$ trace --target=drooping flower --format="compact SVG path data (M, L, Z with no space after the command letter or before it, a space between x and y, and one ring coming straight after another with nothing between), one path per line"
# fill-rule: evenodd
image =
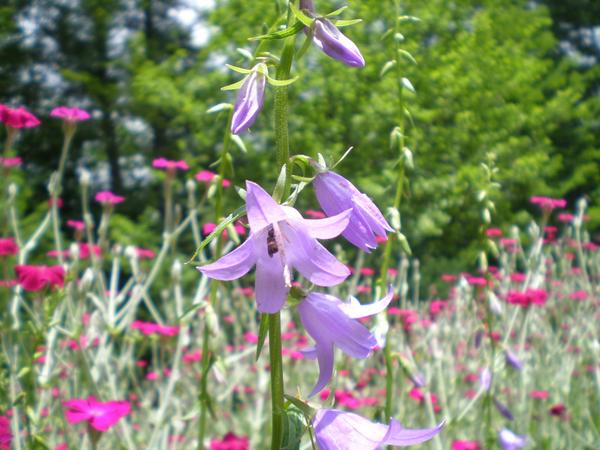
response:
M154 168L161 169L170 172L174 172L178 169L184 171L189 170L189 166L185 160L171 160L161 157L153 160L152 164Z
M487 367L481 371L479 379L480 383L480 386L483 391L489 391L491 387L492 381L492 374L489 368Z
M495 397L494 396L493 401L493 402L500 414L510 421L514 420L514 416L508 407Z
M377 207L369 197L360 191L348 180L336 173L329 171L325 171L318 174L314 181L314 188L319 203L326 214L330 216L348 209L352 209L352 212L348 226L342 234L347 240L357 247L367 252L377 247L376 236L386 236L387 232L394 231Z
M63 404L67 421L71 424L76 424L85 421L94 429L102 432L106 431L116 424L121 418L129 414L131 410L129 402L125 401L115 401L101 402L90 396L86 399L74 399L66 401Z
M0 238L0 256L7 256L16 255L19 251L18 247L14 241L15 240L11 237L7 238Z
M249 450L249 441L248 437L242 436L238 436L231 432L228 432L221 440L217 439L212 439L210 445L210 450Z
M303 326L315 341L315 347L302 351L309 359L317 358L320 371L318 381L309 396L312 396L322 390L332 377L334 360L334 347L340 348L344 353L355 358L363 359L369 356L378 343L376 337L362 324L357 319L374 315L384 310L393 298L393 291L390 289L387 295L381 300L371 304L361 305L355 298L351 298L351 303L344 303L334 296L318 293L310 293L298 306L298 311Z
M40 123L37 117L22 107L15 109L8 107L4 105L0 105L0 122L3 122L6 126L14 129L29 128L37 127Z
M252 70L245 79L239 91L234 109L231 126L231 133L238 135L252 126L263 106L266 81L266 75L265 73L266 67L264 63L258 63Z
M523 364L516 354L509 350L508 349L505 353L505 359L507 363L515 369L518 370L522 370L523 366Z
M90 115L87 111L74 107L60 106L53 109L50 114L52 118L53 117L62 119L66 122L73 123L83 121L90 119Z
M312 28L312 38L313 42L319 49L332 58L341 62L351 67L361 68L365 66L365 61L357 46L346 36L329 20L325 18L316 18Z
M10 450L12 439L12 435L10 425L10 421L8 417L4 416L0 416L0 450Z
M507 429L502 429L498 434L499 442L503 450L517 450L523 447L527 444L527 436L518 435Z
M17 276L19 285L25 290L34 292L39 291L45 287L63 287L64 285L65 272L63 267L59 265L53 266L16 265L14 270Z
M320 409L316 414L313 420L313 424L317 446L321 450L381 450L387 445L403 447L414 445L430 440L444 428L444 422L433 428L423 429L405 429L396 419L391 419L389 425L372 422L361 416L353 413L332 409Z
M303 218L297 210L277 204L270 195L255 183L247 181L246 206L250 230L249 238L238 247L215 262L198 268L198 270L211 278L226 281L241 278L256 264L256 282L255 286L257 305L259 312L274 313L281 309L287 297L288 291L291 286L291 269L296 268L306 279L319 286L336 286L350 275L349 269L319 243L316 239L330 239L340 234L347 226L350 214L349 210L330 218L318 220L308 220Z
M104 205L113 205L121 203L125 201L125 197L119 196L109 191L101 191L96 194L95 199L98 202Z

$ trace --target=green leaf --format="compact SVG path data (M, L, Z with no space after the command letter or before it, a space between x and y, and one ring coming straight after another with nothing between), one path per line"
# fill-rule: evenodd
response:
M312 419L317 412L317 408L312 406L308 403L296 397L286 394L284 394L285 399L291 403L303 413L308 420L308 421L312 421Z
M415 65L417 65L417 62L413 56L408 51L401 49L399 49L398 52L399 56L400 56L404 59L414 64Z
M340 15L343 11L347 9L348 7L349 6L345 5L336 10L335 10L332 12L327 14L325 17L334 17Z
M244 143L241 138L237 135L233 135L232 133L231 138L232 140L236 145L243 153L247 153L247 149Z
M403 87L413 93L416 93L414 87L408 78L402 77L401 82Z
M266 77L269 83L270 84L277 87L282 87L287 86L293 83L298 80L299 77L297 76L291 79L285 80L278 80L273 78L268 75L266 75Z
M218 237L227 226L235 221L245 214L246 214L246 209L245 205L240 207L233 212L217 225L217 227L202 241L197 249L190 259L185 263L187 264L192 263L199 253L201 251L215 238Z
M333 21L334 25L339 28L350 26L354 25L363 21L362 19L349 19L347 20L337 20Z
M283 165L280 171L274 191L273 197L279 204L281 201L284 193L285 187L286 175L287 171L286 169L286 165Z
M397 61L395 60L390 60L392 61L387 61L382 68L380 72L380 77L383 77L397 65Z
M303 412L292 404L286 409L285 413L286 417L284 421L284 430L281 448L287 450L299 450L302 437L307 427L306 428Z
M254 61L254 57L252 53L248 50L244 48L237 48L236 51L250 61Z
M253 72L253 69L248 69L235 66L228 64L226 64L226 67L235 72L243 74L249 74Z
M409 16L403 15L405 16L400 16L399 15L398 20L402 22L407 22L416 23L421 21L422 20L417 17L413 16Z
M245 78L243 78L243 79L239 81L229 85L225 86L221 88L222 91L235 90L236 90L240 89L245 81Z
M305 26L310 28L313 24L314 20L302 12L294 3L295 2L290 2L289 5L292 12L299 22L300 22Z
M256 351L256 360L258 360L260 356L263 347L268 333L269 325L269 313L262 313L261 316L259 328L257 348Z
M279 31L257 36L249 38L250 41L257 40L273 40L284 39L288 37L292 36L298 33L304 29L305 25L301 22L297 22L291 26Z
M218 104L213 106L206 111L207 114L211 114L221 112L219 111L229 110L233 108L233 105L229 103L220 103Z

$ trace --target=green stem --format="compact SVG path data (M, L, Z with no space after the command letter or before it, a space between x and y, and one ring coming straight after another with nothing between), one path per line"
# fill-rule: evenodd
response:
M280 312L269 315L269 346L270 362L271 380L272 414L272 431L271 450L280 450L283 438L284 424L284 387L282 363L281 323Z

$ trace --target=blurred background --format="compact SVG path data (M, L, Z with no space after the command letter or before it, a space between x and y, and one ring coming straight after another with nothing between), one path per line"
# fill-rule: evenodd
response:
M419 65L406 64L405 71L417 92L407 98L413 118L407 142L415 157L402 207L403 230L421 263L425 283L443 273L475 268L480 220L477 193L485 183L479 165L493 155L502 187L494 199L498 209L492 223L508 232L510 224L526 225L536 211L528 198L536 194L568 199L570 209L582 195L590 202L588 229L600 230L600 0L403 0L403 12L421 19L418 23L405 23L403 46L414 55ZM149 165L156 156L186 160L192 167L186 178L215 162L225 131L226 117L205 112L215 104L234 101L235 92L221 92L220 87L240 79L240 75L225 69L225 63L248 67L249 62L238 49L255 49L248 38L263 33L285 7L281 0L5 0L0 7L0 103L28 108L42 120L42 126L23 133L15 148L24 161L20 176L26 177L26 222L36 223L48 199L46 181L58 162L62 137L60 121L48 117L54 105L76 106L91 111L93 119L80 125L66 170L63 217L80 218L77 172L83 167L93 172L94 190L110 189L127 197L111 227L120 243L158 244L162 222L158 210L161 181ZM315 155L320 152L335 158L351 145L356 149L337 169L370 195L384 210L393 196L395 150L390 149L389 134L395 123L395 80L379 76L383 65L394 55L393 42L381 39L384 30L391 28L395 17L392 0L350 0L342 18L361 18L364 22L343 30L360 48L368 65L363 70L349 69L312 48L292 70L301 79L291 87L291 152ZM230 179L239 186L248 178L272 188L276 171L272 127L272 92L267 92L264 110L250 132L241 136L248 152L236 151ZM318 11L324 14L345 4L340 1L314 0ZM227 206L239 206L240 200L230 189ZM275 41L269 47L276 55L281 42ZM308 194L301 207L314 207ZM185 196L184 182L180 176L180 195Z

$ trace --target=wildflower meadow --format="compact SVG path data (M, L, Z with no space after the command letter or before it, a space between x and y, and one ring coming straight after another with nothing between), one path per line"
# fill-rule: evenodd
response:
M0 166L0 449L376 450L409 447L441 450L600 449L600 104L597 61L600 56L600 11L594 2L348 0L348 4L327 0L187 1L16 1L0 8L0 114L4 143Z

